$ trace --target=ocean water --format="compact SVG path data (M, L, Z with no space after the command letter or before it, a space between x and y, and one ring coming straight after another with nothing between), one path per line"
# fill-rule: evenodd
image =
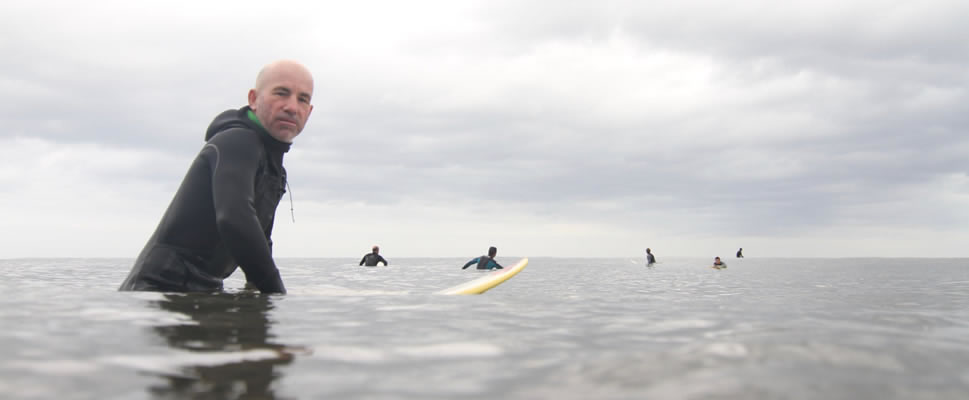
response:
M728 270L711 270L709 259L660 258L661 263L648 269L640 259L533 258L522 274L481 296L442 296L434 292L480 276L482 272L459 269L465 259L391 259L391 267L365 268L350 259L278 259L289 294L268 296L242 292L240 274L228 278L226 294L175 294L116 292L132 261L124 259L0 259L0 399L15 399L733 399L969 399L969 259L727 259ZM499 256L499 261L508 266L518 258Z

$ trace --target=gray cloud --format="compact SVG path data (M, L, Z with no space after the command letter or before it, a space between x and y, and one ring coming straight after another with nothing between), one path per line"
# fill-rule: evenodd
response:
M152 152L154 161L123 170L103 170L90 179L134 188L141 182L176 185L201 143L205 127L220 110L244 105L246 91L260 65L276 57L297 57L313 68L317 82L314 115L286 160L296 200L317 207L401 207L418 204L452 213L514 214L554 224L566 221L623 228L638 225L680 236L709 234L790 237L846 226L951 230L964 225L969 117L969 46L961 38L969 33L959 17L969 14L969 5L949 0L906 4L747 1L720 5L703 2L536 2L434 3L438 14L427 12L430 3L386 4L387 13L373 13L376 3L338 6L327 3L308 4L295 20L276 19L290 14L274 10L271 15L178 3L170 7L73 9L89 19L21 4L1 19L3 37L21 38L0 42L5 59L0 67L0 88L19 95L0 110L7 127L0 138L36 138L66 146L98 145L122 152Z

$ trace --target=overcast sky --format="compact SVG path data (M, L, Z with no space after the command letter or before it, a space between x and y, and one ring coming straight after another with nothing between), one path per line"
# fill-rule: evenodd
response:
M386 257L478 256L493 244L501 256L640 257L648 246L659 256L726 257L743 247L748 257L969 256L969 2L963 0L883 1L419 1L40 1L6 1L0 14L0 244L0 257L135 257L153 231L202 142L207 124L221 111L246 105L246 94L261 66L280 57L302 61L315 75L314 113L285 159L293 196L279 206L274 236L276 257L358 257L378 243Z

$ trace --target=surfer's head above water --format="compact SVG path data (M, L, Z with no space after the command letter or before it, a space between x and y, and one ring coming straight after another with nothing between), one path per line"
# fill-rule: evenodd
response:
M375 245L372 248L372 252L375 254L379 252L379 246Z
M302 131L313 108L311 101L313 93L313 78L308 69L300 63L289 60L279 60L266 65L258 74L254 87L248 92L248 103L263 127L269 132L272 137L281 142L292 143L294 138Z
M488 255L489 257L493 258L496 256L497 252L497 248L493 246L491 246L490 248L489 246Z

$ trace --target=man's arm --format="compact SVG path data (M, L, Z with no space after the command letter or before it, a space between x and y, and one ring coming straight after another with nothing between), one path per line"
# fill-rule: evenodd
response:
M465 269L472 265L477 263L478 262L480 257L479 258L475 258L470 261L463 266L462 269Z
M216 225L223 242L229 253L242 269L246 276L247 281L264 293L286 293L278 270L272 258L268 241L256 214L254 186L256 172L263 155L263 148L259 138L254 132L242 129L233 129L215 135L204 148L210 162L213 200L216 218Z
M386 259L379 255L378 256L378 263L381 262L383 262L385 267L386 266L390 264L386 261Z
M366 259L367 255L366 255L360 260L359 264L360 266L364 265L364 263Z

